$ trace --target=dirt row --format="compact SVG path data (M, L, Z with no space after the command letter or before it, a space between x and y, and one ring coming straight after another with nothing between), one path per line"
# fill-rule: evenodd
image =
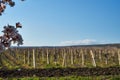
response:
M0 77L6 78L7 77L31 77L35 76L42 77L55 77L68 76L72 75L81 76L93 76L108 75L120 75L120 67L113 67L105 68L101 68L97 67L99 68L57 68L43 69L16 69L12 70L4 69L0 69Z

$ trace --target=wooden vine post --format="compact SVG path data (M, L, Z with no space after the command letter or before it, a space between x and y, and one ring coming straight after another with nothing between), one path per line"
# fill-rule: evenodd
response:
M35 50L33 48L33 68L36 68L36 64L35 57Z
M105 63L107 66L108 62L108 54L106 49L105 51Z
M62 65L63 67L66 66L66 53L64 48L63 51L63 61Z
M72 49L68 49L70 50L71 58L71 65L75 64L74 63L73 53Z
M45 61L44 54L44 49L42 47L41 51L42 57L42 61Z
M118 49L118 56L119 66L120 64L120 49Z
M47 64L50 64L49 57L49 49L47 49Z
M99 56L100 63L102 60L101 54L102 55L101 50L100 49L98 52Z
M84 54L82 48L80 52L81 54L82 59L81 57L82 60L82 67L84 67Z
M90 50L90 54L92 58L92 63L95 68L96 66L96 64L93 52L91 51L93 50Z
M28 57L27 64L30 65L30 52L28 48L28 56L27 54Z

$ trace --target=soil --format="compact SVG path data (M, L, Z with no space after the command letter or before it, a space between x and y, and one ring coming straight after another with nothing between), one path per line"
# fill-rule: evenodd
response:
M41 77L56 77L69 76L73 75L78 76L96 76L105 75L103 76L108 75L120 75L120 67L115 67L103 68L98 67L94 68L57 68L41 69L22 69L24 68L11 70L9 69L3 69L5 68L0 69L0 77L4 78L11 77L34 77L32 76Z

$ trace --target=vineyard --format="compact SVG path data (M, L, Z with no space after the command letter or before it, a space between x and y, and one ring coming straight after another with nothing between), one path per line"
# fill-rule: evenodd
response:
M68 67L73 68L90 67L88 68L95 67L106 67L119 66L120 64L120 49L116 47L44 47L28 48L24 48L20 47L22 48L12 48L11 50L7 50L4 52L0 54L0 63L1 67L8 68L20 68L18 67L27 68L63 68Z
M0 77L4 78L11 77L17 78L20 77L34 77L32 76L41 77L56 77L75 76L103 76L116 75L120 75L120 51L119 47L107 46L81 46L83 47L75 46L68 46L64 47L18 47L14 47L5 51L0 54Z

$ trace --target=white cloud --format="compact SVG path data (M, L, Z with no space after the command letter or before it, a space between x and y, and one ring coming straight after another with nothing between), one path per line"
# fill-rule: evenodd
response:
M83 40L71 41L64 41L60 43L61 46L70 45L87 45L99 43L95 40L91 39L85 39Z

